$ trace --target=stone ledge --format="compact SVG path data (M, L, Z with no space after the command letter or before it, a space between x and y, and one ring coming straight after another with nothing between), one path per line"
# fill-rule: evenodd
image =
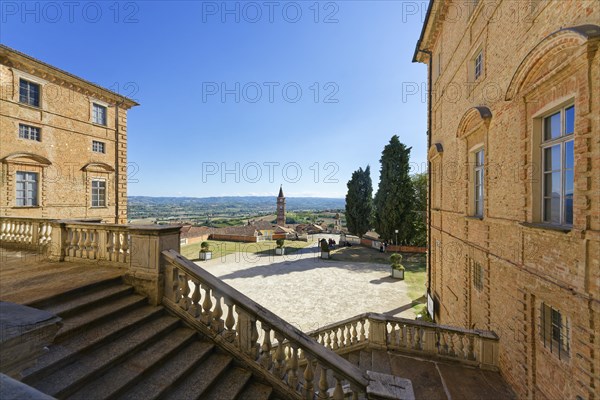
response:
M371 371L367 371L367 375L370 382L367 388L367 394L369 399L391 399L414 400L415 398L411 380L387 374Z
M53 400L54 398L39 391L6 375L0 373L0 398L3 400Z

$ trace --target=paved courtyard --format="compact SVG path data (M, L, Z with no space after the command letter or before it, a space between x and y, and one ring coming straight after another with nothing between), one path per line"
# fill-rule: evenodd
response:
M279 256L262 254L240 253L231 254L225 257L204 262L195 262L200 266L303 331L307 332L328 324L370 311L409 318L415 318L405 281L390 278L390 267L382 264L355 262L345 262L319 259L320 251L315 242L291 255ZM331 235L337 240L339 236Z

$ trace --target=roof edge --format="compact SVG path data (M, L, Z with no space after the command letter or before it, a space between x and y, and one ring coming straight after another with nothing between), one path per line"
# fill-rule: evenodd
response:
M107 93L112 97L119 99L129 108L139 106L139 103L129 98L94 83L68 72L57 67L42 61L22 52L0 43L0 52L4 51L23 58L28 61L35 63L52 70L59 74L63 75L67 78L72 80L74 79L97 90Z
M418 55L421 51L421 44L425 35L426 30L429 24L430 17L433 7L435 0L430 0L430 1L426 14L422 29L418 40L415 49L412 61L413 63L418 62L422 62L418 59Z

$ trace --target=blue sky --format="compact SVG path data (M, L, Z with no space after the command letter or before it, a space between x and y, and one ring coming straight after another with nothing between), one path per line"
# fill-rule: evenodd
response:
M129 195L171 196L276 195L281 183L287 196L344 197L347 183L353 171L370 163L376 191L381 151L394 133L411 148L414 171L424 171L426 160L426 65L411 63L427 6L427 1L357 1L317 2L313 0L292 2L130 1L20 2L0 2L0 40L4 44L132 98L142 104L128 112Z

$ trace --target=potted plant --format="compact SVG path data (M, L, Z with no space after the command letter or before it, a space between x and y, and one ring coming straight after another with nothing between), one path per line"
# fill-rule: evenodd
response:
M210 246L209 242L205 241L203 242L202 242L200 246L201 248L199 254L199 259L204 261L212 259L212 251L210 251Z
M276 242L275 254L278 255L283 255L285 254L284 241L285 243L284 239L277 239Z
M391 268L391 277L403 280L404 278L405 267L401 264L402 259L402 255L398 253L395 253L390 256Z
M329 246L326 240L324 239L322 239L320 243L321 251L321 258L324 259L329 259L330 257L330 251Z

